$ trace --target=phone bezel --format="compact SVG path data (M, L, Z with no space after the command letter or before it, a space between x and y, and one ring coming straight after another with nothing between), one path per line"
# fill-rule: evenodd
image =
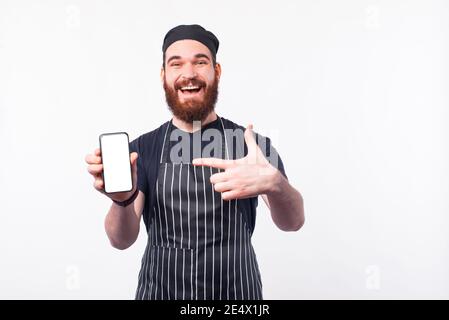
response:
M129 161L129 170L131 178L131 188L128 190L117 191L111 192L106 191L106 188L107 184L105 179L104 172L102 172L102 176L104 185L104 192L108 194L114 194L119 193L132 191L134 183L133 178L131 161ZM127 139L127 146L128 154L130 154L129 145L129 135L125 132L111 132L107 133L104 133L99 136L99 140L101 156L103 155L102 148L102 139L104 136L113 135L126 135Z

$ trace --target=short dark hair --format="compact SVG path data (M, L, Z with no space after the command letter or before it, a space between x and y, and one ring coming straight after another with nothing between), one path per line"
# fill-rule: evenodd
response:
M163 67L165 70L165 53L168 47L175 42L181 40L188 39L195 40L201 43L207 47L212 57L214 68L216 64L216 55L218 51L219 45L219 40L212 32L207 30L203 27L197 24L192 24L190 25L179 25L175 27L168 31L164 38L162 46L163 58Z

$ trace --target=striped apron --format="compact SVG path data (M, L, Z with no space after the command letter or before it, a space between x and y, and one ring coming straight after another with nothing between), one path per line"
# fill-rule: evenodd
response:
M251 232L244 212L239 209L238 200L223 201L220 193L215 191L210 181L210 176L223 170L209 167L194 166L190 163L171 163L169 159L169 143L167 139L170 135L173 126L170 120L165 134L156 185L156 198L148 230L148 242L143 256L136 295L136 299L182 299L193 300L228 299L262 299L262 287L260 274L251 240ZM223 133L222 146L222 158L229 159L227 137ZM223 121L219 118L222 128L225 133Z

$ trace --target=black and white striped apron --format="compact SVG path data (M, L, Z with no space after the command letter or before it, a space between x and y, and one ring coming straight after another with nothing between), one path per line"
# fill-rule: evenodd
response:
M222 171L221 169L201 166L194 166L190 163L171 163L169 157L169 144L167 139L170 135L173 126L170 120L165 135L161 155L158 177L156 184L156 198L148 234L148 242L143 256L136 295L136 299L186 299L190 300L217 299L262 299L262 287L260 274L251 240L251 232L244 212L239 209L238 200L223 201L220 193L215 191L209 179L212 174ZM223 133L222 146L222 158L229 159L227 137ZM225 133L223 121L219 118L222 128Z

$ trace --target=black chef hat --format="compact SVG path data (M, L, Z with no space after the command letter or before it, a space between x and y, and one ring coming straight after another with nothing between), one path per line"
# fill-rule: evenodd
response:
M180 25L175 27L168 31L164 38L162 49L164 55L167 48L173 43L179 40L190 39L198 41L205 45L210 51L212 55L214 61L216 61L216 54L218 50L219 45L219 41L215 35L212 32L208 31L201 26L196 24L191 25Z

